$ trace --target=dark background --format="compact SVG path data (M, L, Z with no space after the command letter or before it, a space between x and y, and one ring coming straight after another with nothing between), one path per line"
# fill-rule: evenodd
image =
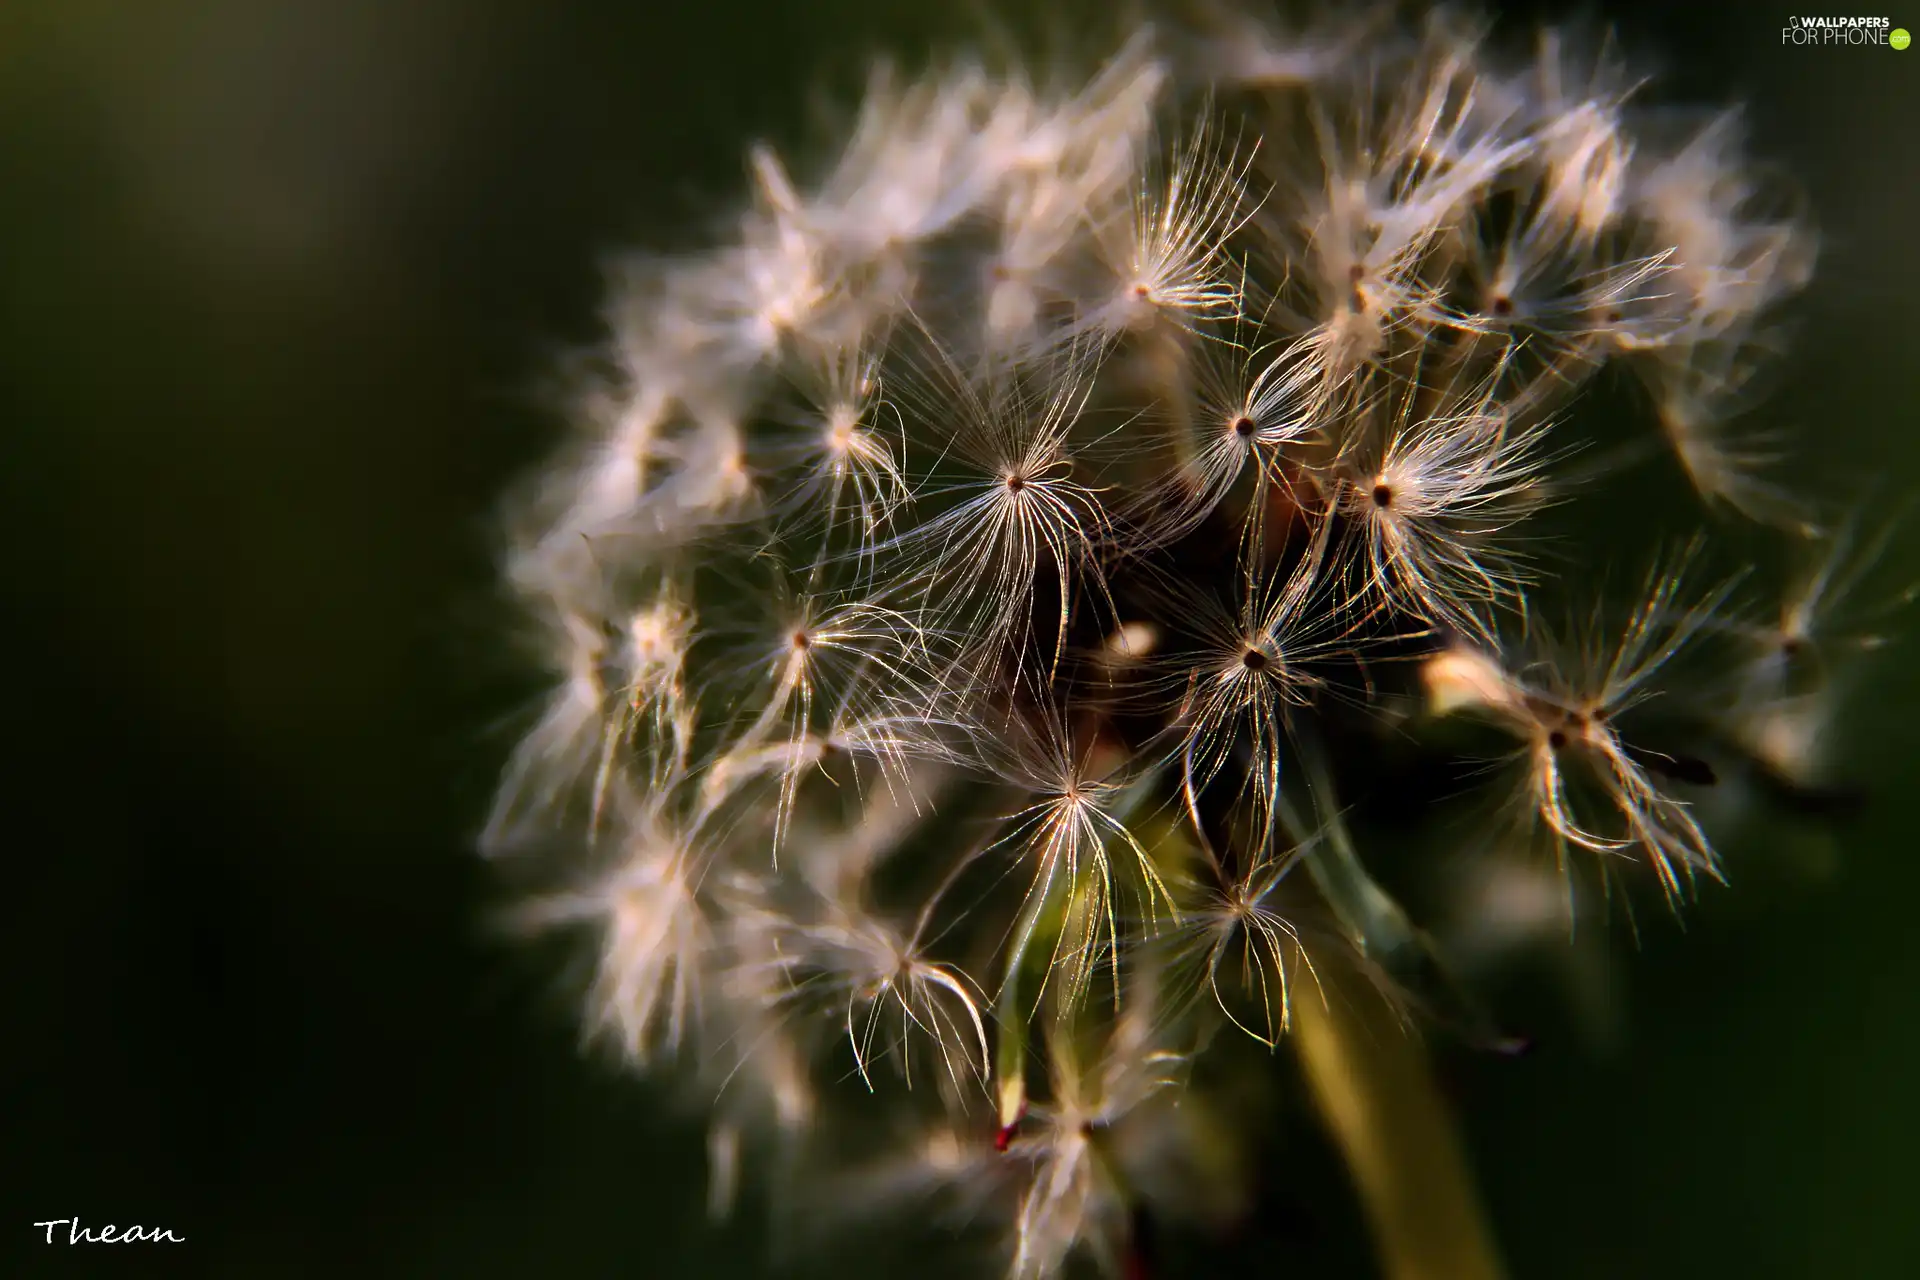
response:
M580 1054L566 998L539 967L488 938L489 872L468 850L527 678L507 658L492 577L491 503L555 436L547 382L563 352L594 337L602 255L623 245L683 243L732 206L746 141L815 139L807 104L852 93L868 53L893 44L916 57L934 20L910 3L584 0L14 0L0 6L0 492L6 648L4 1015L0 1273L270 1277L748 1274L767 1264L754 1207L729 1231L704 1226L698 1124L673 1121L656 1094ZM1619 930L1604 1039L1545 1022L1527 1058L1448 1062L1515 1276L1920 1276L1920 1103L1913 1086L1920 1043L1920 863L1914 839L1916 681L1909 648L1877 666L1845 733L1872 807L1832 841L1803 836L1791 866L1709 894L1682 929L1652 912L1638 948ZM1829 494L1915 490L1920 51L1781 49L1776 6L1674 4L1610 8L1628 44L1665 70L1660 93L1706 102L1747 97L1758 147L1802 179L1827 250L1772 408ZM1305 1277L1367 1274L1337 1170L1306 1134L1300 1162L1317 1180L1243 1242L1249 1271ZM185 1247L47 1248L32 1221L173 1227ZM1920 543L1899 539L1887 580L1920 577ZM891 1270L853 1246L829 1270Z

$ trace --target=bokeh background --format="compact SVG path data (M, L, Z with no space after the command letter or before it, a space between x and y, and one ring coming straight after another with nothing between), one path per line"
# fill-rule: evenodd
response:
M528 683L504 646L489 512L501 488L555 438L551 380L566 353L593 338L604 256L625 245L691 243L739 194L745 143L818 140L816 103L848 98L877 49L924 57L934 33L971 20L921 0L9 0L0 5L0 504L4 519L5 771L0 1274L274 1277L715 1276L763 1274L775 1255L751 1205L736 1227L704 1223L698 1127L579 1049L564 991L486 928L495 889L469 844ZM1843 746L1871 799L1862 817L1704 900L1682 929L1654 912L1613 935L1597 1036L1542 1003L1525 1058L1444 1060L1516 1277L1894 1277L1920 1275L1920 858L1916 853L1920 687L1912 644L1878 664L1847 722ZM1825 233L1826 256L1768 414L1797 436L1822 492L1884 504L1920 490L1920 272L1919 51L1782 49L1775 5L1623 3L1603 9L1676 100L1748 99L1757 148L1800 177ZM1236 1248L1249 1273L1315 1278L1370 1274L1339 1168L1313 1131L1281 1133L1277 1190ZM31 1222L69 1217L174 1228L181 1248L48 1249ZM891 1264L856 1247L789 1273L890 1274ZM1902 534L1880 575L1891 590L1920 576L1920 541ZM1508 8L1514 32L1552 5Z

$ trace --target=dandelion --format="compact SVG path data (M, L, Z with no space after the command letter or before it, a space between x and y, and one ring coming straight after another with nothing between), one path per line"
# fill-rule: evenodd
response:
M1124 1254L1126 1233L1131 1217L1126 1173L1108 1136L1125 1124L1141 1122L1161 1091L1177 1086L1181 1058L1154 1045L1145 1032L1140 1012L1125 1014L1098 1058L1087 1063L1062 1035L1055 1038L1049 1101L1034 1108L1030 1130L1009 1147L1008 1156L1031 1167L1014 1221L1014 1250L1009 1275L1017 1280L1056 1275L1071 1251L1085 1250L1114 1270Z
M1459 650L1436 659L1428 677L1440 703L1451 708L1472 704L1502 724L1519 740L1528 805L1561 850L1573 847L1604 854L1638 851L1646 857L1668 897L1681 897L1697 873L1719 876L1719 860L1688 804L1654 779L1656 775L1685 782L1712 782L1711 770L1701 761L1635 747L1622 733L1622 720L1655 695L1654 680L1690 643L1727 597L1728 587L1710 592L1700 601L1682 606L1684 556L1680 565L1656 570L1632 616L1611 643L1597 637L1560 659L1528 662L1514 675L1491 658ZM1599 790L1605 821L1583 819L1577 789L1583 781Z
M1815 243L1793 200L1752 161L1733 113L1687 130L1612 40L1549 30L1527 41L1447 7L1418 22L1386 4L1280 22L1234 1L1148 27L1077 67L953 57L919 73L877 69L838 149L802 158L751 148L748 190L708 250L635 260L617 277L576 440L528 487L511 523L506 577L551 682L508 758L483 843L534 885L515 922L578 939L588 960L584 1022L635 1068L672 1077L709 1113L712 1204L725 1209L743 1178L768 1181L850 1231L933 1202L1014 1280L1093 1269L1146 1275L1158 1231L1218 1228L1245 1206L1270 1107L1321 1105L1354 1167L1384 1254L1436 1275L1495 1271L1464 1180L1396 1184L1401 1125L1446 1137L1437 1091L1369 1083L1419 1078L1407 1024L1508 1044L1483 996L1455 974L1575 921L1584 874L1642 867L1672 910L1738 864L1705 795L1731 754L1791 783L1810 777L1849 663L1893 634L1893 614L1861 586L1884 537L1861 520L1841 526L1767 611L1705 583L1755 539L1814 525L1769 465L1792 442L1745 423ZM1687 511L1569 458L1606 437L1609 407L1644 420L1708 502ZM1624 600L1605 585L1629 533L1683 547ZM1443 931L1391 888L1424 880L1457 886ZM1301 1100L1269 1059L1297 1043L1316 1088ZM1624 405L1584 394L1617 365L1645 391ZM1504 851L1545 844L1554 864L1513 871ZM1447 1205L1445 1245L1423 1233L1417 1205ZM1548 532L1547 509L1601 514Z
M1214 601L1199 601L1188 613L1196 645L1173 653L1161 664L1184 689L1178 710L1180 777L1191 810L1232 762L1262 839L1272 823L1292 719L1310 704L1315 690L1326 681L1318 667L1331 654L1342 650L1354 620L1349 610L1330 597L1324 540L1317 538L1288 571L1262 564L1256 546L1244 550L1231 610Z
M904 540L916 545L923 559L928 613L950 628L977 625L994 658L1038 647L1058 655L1072 617L1076 585L1085 573L1098 574L1097 544L1105 538L1109 520L1100 492L1082 479L1072 440L1093 381L1087 353L1076 345L1036 369L994 370L979 382L948 366L925 394L931 433L962 478L945 492L928 491L925 502L946 501L946 509L923 520ZM1052 635L1035 633L1037 591L1051 587L1054 602Z
M804 406L793 414L791 446L771 464L775 472L799 471L799 478L775 503L779 519L801 537L817 526L829 544L844 530L853 534L857 556L867 559L897 510L911 495L902 467L901 446L892 408L884 399L877 359L857 351L827 353L799 369L794 380L803 388Z
M545 930L568 925L585 925L598 933L596 972L589 1000L589 1026L609 1036L624 1053L642 1064L660 1052L672 1054L686 1041L700 1012L700 994L712 955L709 943L711 923L700 899L701 860L697 850L636 799L630 807L636 810L606 839L612 855L610 866L590 882L537 899L520 913L524 928Z
M1240 304L1238 273L1226 255L1227 246L1254 210L1253 198L1246 188L1248 162L1220 149L1203 125L1186 142L1175 144L1171 173L1157 174L1151 153L1125 221L1092 229L1111 287L1108 300L1087 308L1093 326L1120 335L1168 324L1185 329L1200 320L1232 317Z
M1237 339L1219 338L1196 349L1191 358L1191 393L1158 410L1170 419L1172 474L1150 488L1146 506L1132 520L1143 525L1142 536L1152 543L1167 544L1198 526L1250 476L1260 485L1289 485L1289 455L1319 436L1324 423L1314 371L1301 344L1281 350L1245 346Z
M1920 593L1915 584L1885 595L1868 589L1898 524L1893 518L1871 536L1864 531L1864 514L1856 513L1830 532L1803 540L1783 589L1770 604L1711 619L1707 626L1732 647L1730 673L1718 691L1728 736L1771 781L1791 788L1814 789L1824 780L1834 720L1842 702L1871 666L1871 659L1895 640L1898 616Z
M1496 398L1497 372L1472 389L1434 395L1417 383L1405 389L1374 441L1358 433L1344 465L1339 508L1361 540L1366 588L1391 606L1404 604L1414 615L1469 633L1483 634L1496 612L1519 601L1527 574L1501 539L1547 500L1543 473L1551 462L1544 424L1516 430L1507 406Z
M1297 924L1278 899L1297 863L1292 856L1267 857L1240 874L1200 891L1198 903L1186 911L1186 937L1175 942L1195 958L1204 985L1221 1012L1234 1026L1269 1048L1276 1048L1290 1023L1293 994L1301 972L1311 975L1311 966Z

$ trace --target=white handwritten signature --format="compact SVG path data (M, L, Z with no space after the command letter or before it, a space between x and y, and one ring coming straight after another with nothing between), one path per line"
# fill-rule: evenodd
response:
M64 1218L37 1222L33 1226L45 1229L45 1243L50 1245L56 1242L55 1228L67 1226L66 1244L185 1243L184 1239L175 1234L171 1229L147 1228L140 1226L119 1227L111 1224L95 1228L83 1227L78 1219Z

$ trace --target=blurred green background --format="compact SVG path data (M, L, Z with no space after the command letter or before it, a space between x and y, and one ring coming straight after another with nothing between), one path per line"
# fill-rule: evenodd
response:
M0 466L8 670L5 1108L0 1274L289 1276L697 1276L760 1273L771 1255L753 1214L724 1232L704 1225L698 1128L578 1049L566 996L548 975L486 936L490 873L467 848L527 684L506 653L492 578L491 502L555 437L548 382L563 353L593 338L603 255L626 245L687 243L732 205L747 141L817 139L810 103L848 96L873 51L925 52L928 30L963 19L902 0L713 0L14 0L0 5ZM1616 1031L1599 1041L1543 1015L1526 1058L1447 1060L1516 1277L1920 1276L1920 957L1914 815L1920 698L1909 647L1881 664L1847 724L1846 746L1874 800L1823 874L1767 874L1707 897L1683 931L1651 912L1638 951L1623 929L1601 1002ZM1919 51L1782 49L1772 6L1637 3L1606 11L1677 98L1747 97L1758 147L1801 178L1825 234L1826 254L1768 418L1794 430L1825 493L1913 493L1919 452ZM1295 1174L1237 1246L1262 1275L1368 1275L1336 1165L1303 1134ZM31 1222L67 1217L175 1228L181 1248L48 1249ZM813 1269L887 1275L890 1265L855 1248ZM1903 535L1888 580L1920 578L1920 542Z

